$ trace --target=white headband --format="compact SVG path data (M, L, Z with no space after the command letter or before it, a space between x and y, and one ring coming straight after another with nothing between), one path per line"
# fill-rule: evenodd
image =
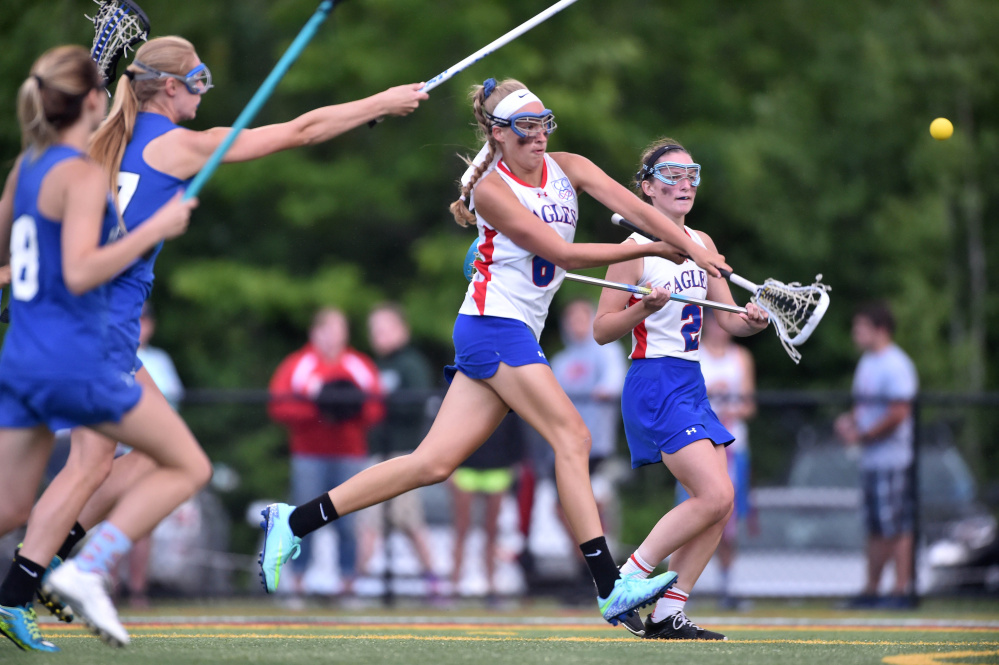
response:
M525 88L510 93L499 102L492 113L493 116L504 119L508 119L513 115L515 111L530 103L535 102L541 103L540 99Z
M530 103L535 102L541 103L540 99L528 90L524 88L511 92L498 103L491 115L503 119L509 119L517 110ZM480 150L461 178L462 187L467 186L471 180L477 167L484 163L489 150L488 140ZM502 155L496 154L491 162L483 172L483 176L493 170Z

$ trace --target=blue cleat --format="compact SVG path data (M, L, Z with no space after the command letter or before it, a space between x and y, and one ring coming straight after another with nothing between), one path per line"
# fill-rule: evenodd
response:
M290 560L298 558L301 550L301 539L293 534L287 520L295 507L282 503L276 503L269 506L260 513L264 518L260 525L265 531L263 550L260 554L259 563L261 567L261 576L265 590L269 593L276 593L280 580L281 567Z
M632 613L642 607L657 601L676 581L677 573L670 571L657 576L643 579L638 577L633 573L622 577L616 581L613 589L607 598L598 597L598 606L604 619L613 625L617 625L621 621L626 621Z
M58 556L54 556L43 577L42 583L38 588L36 592L37 598L46 609L59 620L68 623L72 622L74 618L74 613L71 607L53 598L44 588L45 583L53 571L61 565L64 561Z
M60 652L59 648L42 638L37 622L37 617L30 604L26 606L9 607L0 605L0 632L23 651Z

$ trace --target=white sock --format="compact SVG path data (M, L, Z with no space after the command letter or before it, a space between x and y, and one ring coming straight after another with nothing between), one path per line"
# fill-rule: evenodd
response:
M665 592L663 597L658 600L652 615L652 622L659 622L672 615L683 610L686 602L690 594L674 586Z
M636 550L620 568L620 572L622 577L629 574L634 574L637 578L642 579L648 578L656 566L648 563L647 563Z

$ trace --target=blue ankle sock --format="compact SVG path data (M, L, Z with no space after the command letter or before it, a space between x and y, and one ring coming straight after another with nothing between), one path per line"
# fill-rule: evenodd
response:
M103 522L93 529L89 539L81 551L74 559L81 571L108 574L121 558L125 554L131 549L133 544L130 539L115 526L109 522Z

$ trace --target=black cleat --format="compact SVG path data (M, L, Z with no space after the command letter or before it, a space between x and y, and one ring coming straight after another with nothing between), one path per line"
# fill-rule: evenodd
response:
M686 617L685 613L681 610L667 617L662 622L654 622L650 613L644 624L645 632L644 639L681 640L727 640L727 637L719 633L704 629L695 624Z
M620 620L621 625L633 634L640 638L645 636L646 632L645 624L642 621L639 611L635 610Z

